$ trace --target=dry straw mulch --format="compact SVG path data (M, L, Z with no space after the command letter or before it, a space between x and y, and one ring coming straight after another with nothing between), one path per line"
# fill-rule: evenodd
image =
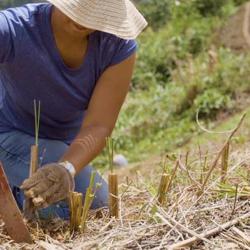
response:
M208 170L203 168L204 158L208 159L208 166L216 155L216 152L209 155L200 152L196 158L194 152L186 163L184 157L180 158L181 163L171 189L167 195L167 202L163 207L158 206L156 200L157 188L161 175L160 167L152 166L151 170L147 167L147 172L142 174L138 171L134 176L126 178L124 182L120 184L120 219L110 219L106 209L90 212L86 232L81 235L77 233L71 235L69 231L69 223L57 220L29 225L35 243L34 245L16 244L6 235L3 224L1 224L0 239L0 249L117 249L169 249L176 243L192 238L198 239L193 245L193 249L250 249L250 195L241 195L242 188L249 183L248 175L249 171L250 153L248 149L241 149L230 153L230 165L227 176L227 182L231 187L238 186L238 192L228 191L221 191L218 185L220 181L220 163L215 169L205 188L204 193L200 196L196 194L199 189L199 181L203 172ZM225 230L220 230L212 237L204 237L201 235L215 228L220 229L220 226L229 221L232 221L248 213L248 217L238 221Z
M179 246L185 246L178 249L190 249L189 245L194 249L250 249L250 143L245 143L243 147L235 149L231 144L228 161L228 168L223 180L226 184L222 183L221 170L224 142L223 146L212 147L208 150L204 147L182 155L175 155L168 158L167 166L169 173L173 173L177 161L178 167L172 185L166 195L166 202L161 207L157 201L157 193L162 171L158 164L137 167L135 172L126 176L123 171L123 178L120 178L119 213L119 219L110 218L107 208L97 211L91 211L88 218L86 231L82 234L77 233L71 234L69 228L69 223L60 220L46 221L41 221L29 226L34 241L34 245L16 244L5 234L3 222L0 226L0 249L46 249L50 250L79 249L175 249Z

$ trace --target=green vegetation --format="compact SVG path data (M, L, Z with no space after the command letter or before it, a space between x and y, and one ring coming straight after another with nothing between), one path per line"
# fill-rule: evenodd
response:
M141 160L151 154L169 151L183 144L200 131L195 120L197 109L200 113L200 119L208 125L222 113L230 114L238 111L238 100L241 96L249 94L250 90L249 70L250 56L246 54L236 54L229 50L216 45L216 32L227 19L232 14L237 10L238 5L247 1L225 1L211 0L179 1L160 1L143 1L140 6L142 10L147 9L146 14L149 21L155 23L140 36L137 67L134 75L131 92L120 116L114 135L116 142L116 151L124 153L132 161ZM164 25L162 20L155 21L156 15L156 4L162 5L164 2L169 10L163 18L167 21Z
M196 133L200 132L196 124L195 118L198 109L200 118L208 127L222 112L230 114L239 110L238 100L243 96L248 96L250 92L249 66L250 58L248 54L236 54L229 50L218 46L216 42L216 34L228 17L236 11L239 5L243 4L247 0L138 0L138 6L148 20L150 25L144 33L140 36L138 41L139 47L137 64L130 93L121 113L114 135L116 152L124 153L131 161L141 160L151 154L169 151L185 143ZM1 1L0 8L21 4L28 1L8 1ZM96 160L98 166L106 162L104 154Z
M4 9L6 8L20 6L27 3L37 2L41 2L43 1L35 0L1 0L0 5L0 9Z

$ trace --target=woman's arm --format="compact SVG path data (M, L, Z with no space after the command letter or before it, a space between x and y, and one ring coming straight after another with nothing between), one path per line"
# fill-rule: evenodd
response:
M116 122L120 110L129 88L135 61L135 54L134 54L121 63L107 69L101 77L97 84L91 99L88 110L80 131L78 135L60 161L67 161L74 165L77 174L85 166L100 153L105 144L106 137L111 134ZM51 204L64 199L68 196L69 191L73 190L74 182L73 173L66 170L66 169L62 164L52 163L41 168L31 177L23 182L21 187L24 191L26 196L33 199L32 200L36 207L45 207Z
M136 56L134 54L121 63L107 69L100 78L93 93L85 118L80 131L78 135L60 161L68 161L74 165L77 173L100 153L105 145L106 137L110 136L114 127L122 105L129 89Z

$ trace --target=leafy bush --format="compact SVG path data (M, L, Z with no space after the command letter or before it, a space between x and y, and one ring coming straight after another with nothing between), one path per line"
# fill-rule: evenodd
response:
M249 0L234 0L234 3L237 5L241 5L247 2L249 2Z
M226 4L228 0L194 0L194 5L200 13L201 15L207 17L205 16L214 15L220 15L222 7Z
M141 1L140 5L139 6L140 11L142 12L149 23L150 26L155 30L163 26L170 20L171 16L171 8L172 0L149 0L145 1Z
M178 6L172 5L172 18L170 22L156 31L149 28L146 32L139 37L139 48L138 53L139 53L137 65L133 80L133 87L136 89L145 90L149 90L150 86L157 85L166 86L172 79L172 72L179 68L183 62L187 61L191 54L196 56L208 47L211 31L219 22L209 18L202 18L196 11L191 3L184 3Z
M201 117L210 118L215 118L217 113L220 111L223 111L227 109L230 105L230 97L225 95L224 94L219 92L218 89L208 89L202 94L197 97L194 102L194 106L195 110L199 110L200 115Z

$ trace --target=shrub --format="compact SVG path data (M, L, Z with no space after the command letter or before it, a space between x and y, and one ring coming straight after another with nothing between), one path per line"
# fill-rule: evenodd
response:
M141 1L140 5L139 3L139 8L141 12L142 12L149 23L149 24L154 30L158 29L163 26L166 22L170 20L171 16L171 4L172 0L148 0L146 1Z
M27 3L38 2L40 1L38 0L1 0L0 5L0 9L3 9L11 7L20 6Z
M230 97L225 95L222 93L217 90L219 89L207 89L204 93L200 95L195 99L194 104L195 110L199 110L199 113L201 117L206 118L215 118L217 113L220 111L226 110L230 105L230 101L231 101Z
M234 0L235 5L241 5L247 2L249 2L249 0Z
M221 13L222 8L227 2L227 0L194 0L194 5L200 13L201 15L207 17L205 16L214 15L220 15Z

